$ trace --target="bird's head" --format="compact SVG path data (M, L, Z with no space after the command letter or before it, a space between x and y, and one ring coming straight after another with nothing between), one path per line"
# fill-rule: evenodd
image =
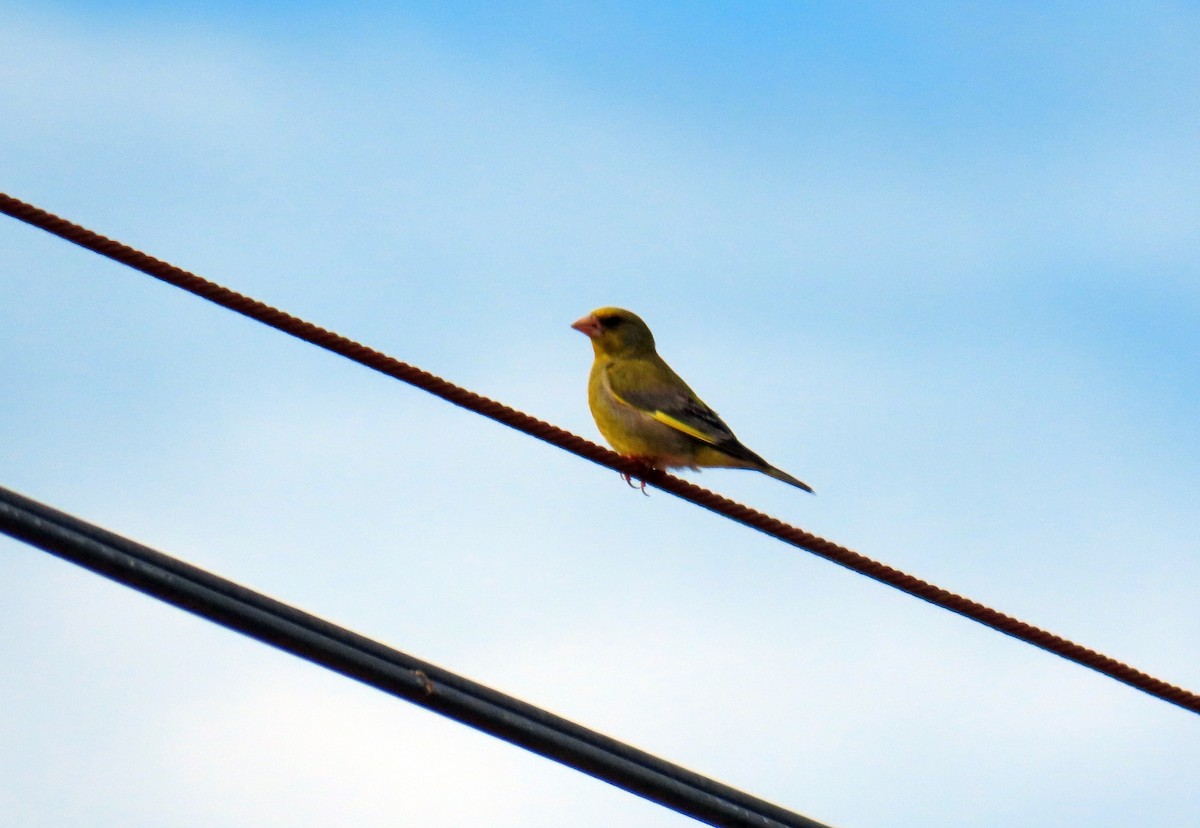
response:
M640 317L630 311L613 307L604 307L596 310L572 324L573 328L589 337L597 355L610 356L638 356L655 352L655 345L652 333Z

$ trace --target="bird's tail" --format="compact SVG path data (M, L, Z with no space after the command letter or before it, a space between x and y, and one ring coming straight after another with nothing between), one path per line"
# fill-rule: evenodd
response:
M812 494L815 494L814 490L809 486L800 480L781 470L772 466L767 465L762 470L765 474L801 489Z
M750 450L733 437L716 446L700 445L697 449L695 460L696 466L705 467L721 467L754 469L815 495L814 490L808 485L787 473L771 465L759 455Z

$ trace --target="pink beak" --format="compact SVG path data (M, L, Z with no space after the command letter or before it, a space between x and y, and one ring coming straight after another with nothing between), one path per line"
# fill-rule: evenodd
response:
M590 338L594 338L600 335L602 328L599 320L594 315L590 314L573 323L570 327L579 331Z

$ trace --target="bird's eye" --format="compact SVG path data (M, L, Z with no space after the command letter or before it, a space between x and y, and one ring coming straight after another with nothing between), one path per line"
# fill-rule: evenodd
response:
M624 322L624 318L617 316L611 316L609 317L605 317L600 320L603 327L610 330L617 327Z

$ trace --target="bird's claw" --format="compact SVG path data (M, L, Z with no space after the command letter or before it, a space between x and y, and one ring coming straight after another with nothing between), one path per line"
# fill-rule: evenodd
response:
M638 484L633 483L633 475L621 472L621 476L622 478L630 488L640 489L641 493L646 496L650 496L646 491L646 480L638 478Z
M638 488L644 496L650 496L646 490L646 481L644 477L626 472L621 472L621 477L630 488ZM626 459L648 470L654 470L655 466L646 460L640 457L626 455ZM637 484L633 482L636 476Z

